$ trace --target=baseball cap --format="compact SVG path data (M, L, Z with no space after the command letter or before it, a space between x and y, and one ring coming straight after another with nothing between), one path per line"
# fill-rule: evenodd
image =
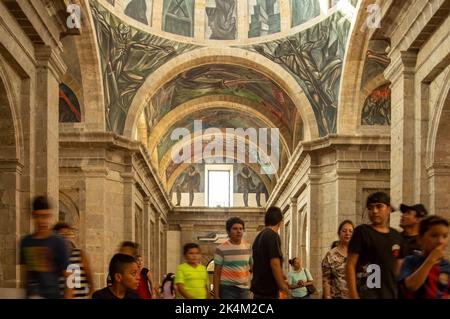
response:
M401 204L400 206L400 210L403 214L404 213L407 211L411 210L416 212L416 216L421 218L426 216L429 214L423 204L416 204L412 206L404 205L406 204Z

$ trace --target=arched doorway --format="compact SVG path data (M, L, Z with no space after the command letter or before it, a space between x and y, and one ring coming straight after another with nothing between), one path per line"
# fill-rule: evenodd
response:
M16 136L13 113L12 114L13 107L11 97L8 93L7 87L3 77L0 75L0 242L3 243L0 247L0 287L7 287L12 288L16 287L17 282L16 263L16 243L19 236L17 222L17 215L19 211L18 202L19 192L18 190L20 166L17 153Z
M450 84L447 84L442 93L441 98L438 102L436 109L435 117L431 124L431 129L435 130L431 140L431 151L429 147L431 158L428 166L428 171L430 191L430 205L431 211L450 220L450 212L448 209L450 206L450 122ZM450 79L450 72L446 78Z

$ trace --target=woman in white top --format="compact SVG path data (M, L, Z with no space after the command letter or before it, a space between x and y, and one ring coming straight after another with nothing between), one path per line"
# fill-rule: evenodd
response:
M292 258L294 259L289 260L289 264L292 266L293 270L288 273L288 281L289 289L291 289L291 294L293 299L304 299L309 298L309 294L306 287L313 285L313 279L308 269L301 267L301 260L297 257Z

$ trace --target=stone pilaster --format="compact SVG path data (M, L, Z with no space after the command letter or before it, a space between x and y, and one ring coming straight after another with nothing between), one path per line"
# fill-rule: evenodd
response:
M409 51L400 51L385 71L385 76L391 83L392 98L391 103L391 200L396 206L402 202L411 203L414 201L414 156L415 152L414 145L414 134L415 74L415 70L417 54Z
M133 173L121 173L121 177L123 178L123 189L124 191L123 196L124 210L124 240L136 241L136 228L137 226L135 220L134 194L135 190L134 182ZM141 245L143 243L138 243Z
M108 221L111 217L106 214L105 195L104 189L106 188L106 183L107 169L102 167L83 168L84 176L86 202L85 231L86 236L84 249L88 254L95 287L98 288L104 287L106 283L107 269L109 263L109 259L116 248L113 244L111 227L108 227Z
M67 68L57 51L46 45L40 45L35 47L36 62L36 103L33 111L34 115L35 139L35 179L34 190L35 194L40 194L49 196L53 199L55 206L55 212L58 212L59 184L59 129L59 97L57 93L59 90L59 84Z
M291 198L290 206L291 216L291 239L292 255L293 257L298 256L299 256L299 246L300 248L299 239L300 232L299 229L299 220L297 202L297 198Z

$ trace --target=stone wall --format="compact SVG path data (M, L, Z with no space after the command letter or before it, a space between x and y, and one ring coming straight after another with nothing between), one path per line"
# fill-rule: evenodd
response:
M151 269L158 280L166 270L166 262L159 262L166 259L166 234L167 214L170 209L167 198L162 194L148 163L148 155L137 142L132 142L109 133L99 133L81 134L77 132L63 132L60 136L61 153L60 158L60 183L61 191L70 196L77 209L80 219L78 244L80 248L87 252L94 275L95 285L98 288L105 285L109 260L117 250L122 241L127 240L138 242L140 246L140 253L144 258L147 267Z

